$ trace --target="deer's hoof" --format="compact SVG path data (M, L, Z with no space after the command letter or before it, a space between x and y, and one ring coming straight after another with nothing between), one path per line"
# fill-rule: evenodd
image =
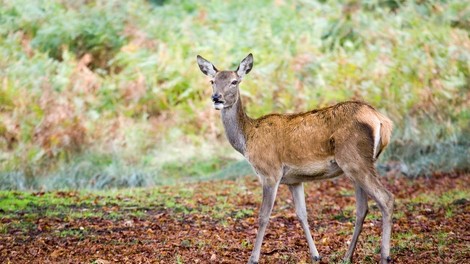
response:
M390 263L392 262L392 259L389 255L386 259L387 262Z
M322 257L320 256L314 256L313 259L313 261L317 262L321 261Z

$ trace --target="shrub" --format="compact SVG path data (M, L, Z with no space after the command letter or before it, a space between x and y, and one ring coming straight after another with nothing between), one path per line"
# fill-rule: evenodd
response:
M287 112L302 111L350 99L366 100L392 118L396 126L392 143L381 159L381 168L389 169L397 164L402 172L411 177L438 171L469 170L468 149L470 130L470 64L468 17L468 4L464 1L239 1L233 2L215 1L208 5L193 0L175 1L19 1L5 0L0 7L0 168L6 182L2 188L33 186L80 188L168 183L173 172L179 171L181 179L203 178L222 168L212 163L219 161L231 168L231 162L239 160L226 141L218 115L210 106L210 87L195 63L195 54L200 54L214 62L221 69L235 69L239 60L252 51L255 56L255 69L242 84L242 94L249 116L256 117L271 112ZM113 162L94 163L95 159Z

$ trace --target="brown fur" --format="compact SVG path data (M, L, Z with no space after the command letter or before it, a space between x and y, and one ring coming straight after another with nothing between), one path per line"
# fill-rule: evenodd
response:
M334 177L340 174L336 169L332 171L336 173L327 174L336 166L333 162L334 158L336 145L351 137L360 137L364 139L359 141L364 142L360 147L363 154L372 161L372 154L374 142L374 122L382 124L380 152L388 144L391 131L391 121L382 115L369 105L359 101L348 101L324 108L296 114L271 114L255 119L250 119L244 115L244 132L246 136L246 150L244 154L257 171L269 178L267 182L273 184L283 176L273 171L280 171L283 167L294 168L302 168L317 163L316 172L312 171L310 178L307 174L301 175L304 181L309 181ZM292 177L297 176L296 170L292 170ZM343 135L337 131L345 131Z

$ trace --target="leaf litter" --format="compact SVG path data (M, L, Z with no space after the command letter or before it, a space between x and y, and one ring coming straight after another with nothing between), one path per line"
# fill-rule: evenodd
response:
M258 209L261 201L261 189L255 177L245 177L233 180L181 184L174 186L164 186L151 189L138 189L109 192L82 192L70 191L29 193L25 192L0 192L1 211L0 230L0 263L239 263L246 262L251 252L256 234ZM382 177L382 181L396 196L391 252L395 263L464 263L470 260L470 225L469 174L454 175L435 175L430 178L407 179L402 177ZM305 188L310 224L316 245L323 258L322 263L340 263L352 235L355 218L355 202L352 184L343 177L337 180L306 184ZM281 186L265 237L260 263L309 263L308 247L303 232L295 214L288 188ZM365 221L354 258L356 263L377 263L380 249L381 214L374 202L369 201L369 214ZM32 200L21 206L12 206L28 199Z

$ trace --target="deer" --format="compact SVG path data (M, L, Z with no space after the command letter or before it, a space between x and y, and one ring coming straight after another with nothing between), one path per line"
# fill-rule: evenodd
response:
M392 262L390 255L390 243L394 197L382 184L374 165L376 160L390 141L393 124L391 120L363 101L346 101L330 106L301 113L287 114L272 113L256 119L250 118L245 112L240 95L239 85L243 79L253 68L253 56L250 52L241 62L235 71L220 71L209 61L197 54L197 62L201 71L211 79L213 108L221 111L221 117L227 139L233 148L245 157L254 170L262 186L262 200L259 213L257 234L248 263L253 264L259 261L262 243L280 184L287 185L293 198L296 215L302 227L307 241L312 262L319 262L321 258L311 235L308 220L303 183L335 178L343 176L351 181L355 187L356 219L352 238L344 258L345 262L352 262L358 238L362 230L364 220L368 212L368 196L377 203L382 215L381 264Z

